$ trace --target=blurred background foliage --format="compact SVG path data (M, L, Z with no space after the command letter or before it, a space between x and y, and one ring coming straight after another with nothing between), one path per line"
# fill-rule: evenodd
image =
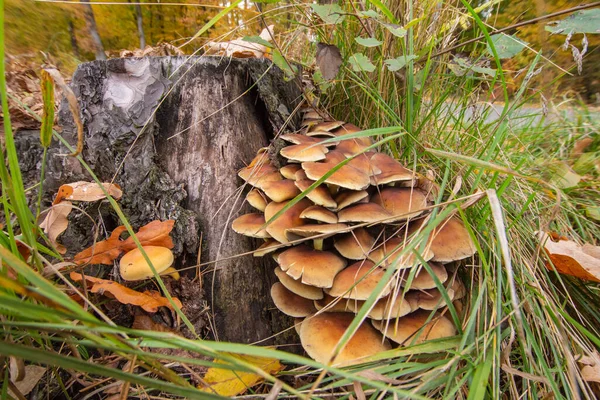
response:
M7 30L7 54L36 62L49 62L55 64L67 75L71 74L78 63L94 59L94 45L85 21L84 7L76 0L52 3L29 0L6 0ZM517 28L506 33L515 35L535 51L540 50L547 59L544 73L534 77L546 98L577 98L589 104L600 104L600 35L587 35L587 53L583 59L582 74L578 73L571 46L564 46L565 35L551 35L545 28L547 21ZM149 1L139 0L145 43L151 47L164 42L180 47L212 18L231 3L209 0L200 2L189 0ZM286 2L256 4L245 0L231 13L222 19L199 38L182 49L189 54L201 48L207 41L233 32L238 37L257 34L261 29L257 6L264 10L272 7L267 23L276 23L276 33L289 36L293 30L303 30L303 22L297 20L292 12L295 4ZM136 3L131 0L109 1L117 4L98 4L92 6L99 34L108 57L116 57L124 49L131 50L141 47L137 25ZM490 28L501 28L585 3L583 0L505 0L480 15ZM525 77L525 71L536 56L535 52L527 49L503 61L503 67L507 72L509 92L514 92ZM305 41L287 46L288 54L293 59L306 58L306 49L310 44ZM472 45L452 52L458 55L479 58L486 49L480 45ZM580 52L584 47L584 35L578 34L569 39ZM462 39L470 38L475 27L463 26ZM474 7L484 1L471 1Z

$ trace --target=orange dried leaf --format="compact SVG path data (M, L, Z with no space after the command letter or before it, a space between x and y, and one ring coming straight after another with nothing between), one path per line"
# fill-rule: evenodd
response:
M120 226L115 228L108 239L97 243L89 248L84 250L76 255L74 258L74 262L81 265L86 263L111 265L116 258L122 253L122 247L125 242L120 240L120 235L127 229L123 226Z
M57 195L53 202L53 205L59 204L61 202L73 193L73 189L71 186L67 185L62 185L58 190Z
M68 200L92 202L107 198L101 187L97 183L92 182L79 181L63 185L59 189L59 195L65 193L64 199ZM107 192L115 199L120 199L122 195L121 189L118 185L109 183L102 183L102 185ZM70 188L70 194L68 193Z
M587 244L581 246L572 241L566 240L553 241L548 233L540 232L540 239L553 265L559 273L570 275L586 280L600 282L600 247ZM553 266L547 263L547 268L552 270Z
M161 296L157 291L146 291L142 293L124 286L116 282L93 277L85 276L86 282L93 283L90 292L105 295L108 293L114 297L118 301L123 304L130 304L140 307L147 312L153 313L157 311L159 307L166 307L173 309L168 299ZM78 282L84 279L83 275L75 272L71 272L70 276L72 280ZM183 304L176 298L172 298L175 304L180 310Z
M140 228L136 236L143 246L149 245L165 247L170 249L174 247L171 237L169 235L173 228L175 221L171 220L163 221L155 220ZM131 236L123 242L123 250L128 251L136 248L137 247Z

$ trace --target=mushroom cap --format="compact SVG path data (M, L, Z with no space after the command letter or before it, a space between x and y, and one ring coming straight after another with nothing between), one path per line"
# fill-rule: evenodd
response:
M389 220L393 216L380 205L370 202L368 203L362 203L353 205L343 209L338 212L338 220L341 222L380 222L383 220Z
M346 265L346 261L334 253L326 251L315 250L305 245L298 245L282 252L278 257L277 261L283 271L295 279L302 279L302 283L322 288L332 287L334 278Z
M414 172L406 168L394 158L384 153L375 153L370 160L371 164L376 166L381 172L371 177L371 183L375 185L380 185L398 181L412 181L415 176Z
M312 300L300 296L287 289L281 282L276 282L271 288L271 296L277 308L285 314L292 317L301 318L308 316L316 311Z
M467 293L466 288L464 284L458 277L454 277L449 285L447 283L448 290L452 290L454 292L454 296L453 299L456 300L461 299L466 296Z
M259 210L264 212L265 208L268 203L266 198L265 197L260 191L256 189L253 189L248 192L246 199L251 206Z
M274 166L269 163L252 166L249 166L241 169L238 174L244 181L251 185L259 188L266 182L276 181L282 179L281 175Z
M375 239L363 228L358 228L347 234L336 236L334 240L334 246L341 255L349 259L356 260L361 260L367 257L367 256L375 244Z
M299 162L324 160L326 156L325 155L329 151L327 147L317 144L306 143L304 144L298 144L285 147L280 151L281 156L289 160Z
M317 205L323 206L329 208L337 208L337 203L333 199L327 188L323 185L320 185L315 188L309 192L307 192L306 197L312 201ZM314 182L314 181L307 179L303 179L301 180L296 180L295 184L298 189L303 192L307 190Z
M412 188L405 188L387 187L372 196L371 201L381 206L392 215L398 218L394 220L403 220L417 216L423 213L426 206L427 208L427 200L425 194L420 190Z
M405 269L413 267L421 263L415 254L411 251L401 256L400 254L404 249L406 243L403 237L396 236L385 240L371 252L369 253L368 258L375 263L379 263L383 267L395 266L396 269ZM427 247L421 255L422 258L426 261L430 260L433 256L433 252Z
M366 260L362 260L349 266L336 275L333 284L330 288L324 291L331 296L360 300L365 300L370 296L377 285L383 277L386 271L379 267L375 267L373 262ZM379 295L379 299L390 293L392 285L388 284Z
M346 123L343 121L326 121L318 124L314 126L309 129L309 132L314 131L323 131L328 132L340 127L344 125Z
M431 289L435 288L436 285L432 277L429 273L425 268L426 267L422 267L415 275L410 285L410 289L420 290ZM433 262L429 262L428 264L432 271L442 284L448 279L448 274L446 268L441 264ZM408 277L408 270L405 273L405 279L403 284L407 284L406 280ZM455 295L456 297L456 290Z
M150 268L139 248L135 248L124 255L120 261L120 274L123 280L132 281L147 279L154 276ZM170 267L174 261L174 256L171 250L165 247L155 246L142 246L155 269L158 275Z
M276 251L280 249L280 245L281 245L277 240L271 239L267 239L264 243L255 250L253 254L254 257L261 257L265 255Z
M294 133L296 134L285 134L280 136L281 139L285 140L294 144L320 144L327 147L333 147L338 143L332 142L322 143L324 139L312 136L308 136L303 134Z
M314 303L316 309L322 312L348 312L354 308L350 306L349 302L356 302L357 300L348 299L344 299L340 297L334 297L324 294L324 298L319 300L315 300Z
M416 304L420 309L432 311L446 306L447 304L441 292L436 288L426 290L418 291L416 290L407 292L407 300L414 306ZM446 291L451 302L454 298L454 290L449 287Z
M347 189L354 190L362 190L367 188L370 184L370 179L368 173L357 169L350 165L343 165L330 176L325 179L325 183L334 184ZM345 159L344 155L336 151L329 151L324 162L306 162L302 163L302 168L305 172L308 178L315 181L321 178Z
M295 280L284 272L280 267L279 267L274 270L275 274L283 285L289 290L297 295L307 299L314 300L321 300L324 296L323 289L304 284L297 280Z
M303 347L310 357L321 363L329 363L335 348L354 318L352 313L323 313L305 319L302 323L300 330L300 338ZM362 358L372 356L380 352L391 349L390 345L369 323L363 322L335 359L333 365L342 366L360 363Z
M313 236L322 235L319 239L323 239L337 234L348 230L350 226L340 223L335 224L307 224L299 227L287 229L286 234L287 238L291 241L296 240L303 238L308 238Z
M282 167L281 167L279 171L283 177L287 179L296 180L296 176L295 175L297 171L301 170L301 168L300 164L288 164Z
M325 223L334 224L338 222L338 219L336 214L332 212L321 206L315 205L316 206L311 206L306 209L301 213L300 218L306 219L310 219L321 222Z
M303 210L312 205L308 199L302 199L295 204L276 219L267 225L266 230L272 237L281 243L287 243L289 242L285 233L286 230L292 228L300 226L305 224L305 222L300 216ZM287 202L271 202L266 206L264 215L265 221L269 221L273 217L289 203Z
M346 190L336 195L335 200L337 204L337 209L338 211L348 206L361 201L368 198L368 193L366 190L356 191L352 191Z
M270 234L263 228L265 223L265 219L264 214L256 213L249 213L241 216L235 219L232 223L232 229L236 232L243 235L252 237L261 238L271 238Z
M281 202L292 199L300 193L293 180L288 179L278 180L279 181L264 182L261 187L265 194L272 200L276 202Z
M444 263L460 260L471 256L475 254L477 250L466 228L460 219L454 218L449 218L441 223L432 233L431 248L434 254L433 261Z
M367 316L374 320L378 320L398 318L413 312L414 310L408 300L403 297L401 293L395 295L391 293L377 301ZM348 303L351 311L357 313L363 305L364 301L357 300L359 301L349 301Z
M451 321L445 316L438 314L434 315L429 323L425 324L430 316L430 312L420 310L409 314L395 320L385 321L373 321L373 326L385 335L384 336L401 345L409 345L422 343L428 340L449 337L456 335L456 329Z

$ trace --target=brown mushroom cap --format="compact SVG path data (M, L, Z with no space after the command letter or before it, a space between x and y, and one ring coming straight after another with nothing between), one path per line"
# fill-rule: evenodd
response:
M133 281L151 278L154 276L150 267L139 248L135 248L124 255L120 261L120 274L123 279L127 281ZM169 268L173 264L174 256L169 248L157 246L142 246L157 273L160 274Z
M280 282L276 282L271 288L271 296L277 308L285 314L293 317L300 318L308 316L316 311L312 300L300 296L290 291Z
M286 230L292 228L300 226L305 224L305 222L300 216L303 210L312 205L310 201L306 199L302 199L281 215L276 219L267 225L266 230L272 237L281 243L287 243L289 242L285 233ZM271 202L266 206L264 217L266 222L268 221L287 205L287 202L277 203L279 202Z
M264 212L266 206L268 202L264 195L258 190L257 189L254 189L250 190L246 197L246 199L251 206L259 210Z
M288 179L278 180L279 181L264 182L261 187L265 194L271 199L276 202L281 202L292 199L300 193L293 180Z
M309 129L309 132L314 131L323 131L328 132L340 127L346 123L343 121L326 121L318 124L314 126Z
M330 224L334 224L338 222L338 219L336 214L332 212L321 206L316 205L307 208L301 213L300 218L309 219Z
M402 293L398 293L395 297L394 294L390 294L377 301L367 316L374 320L378 320L398 318L413 312L414 310L408 300L403 297ZM348 303L351 309L351 311L357 313L363 305L364 301L351 301Z
M334 142L330 142L322 143L324 139L316 137L304 135L305 134L299 134L285 134L280 136L281 139L285 140L294 144L320 144L327 147L333 147L338 143Z
M396 236L385 240L370 253L369 253L368 258L372 261L379 264L385 268L393 265L397 269L405 269L413 267L417 265L421 262L417 256L411 251L401 256L400 254L404 249L405 245L405 241L403 237ZM426 261L430 260L433 256L433 252L427 248L426 248L420 256Z
M235 219L232 224L232 229L236 232L243 235L252 237L261 238L269 238L271 237L269 233L263 227L265 223L265 219L263 214L255 213L249 213L241 216Z
M343 209L338 212L338 220L341 222L381 222L391 218L393 216L381 206L377 204L369 202L367 203L356 204Z
M433 261L444 263L460 260L471 256L475 254L477 250L466 228L460 219L454 218L449 218L441 223L439 227L432 232L431 249L434 254Z
M268 163L269 164L264 164L246 167L241 169L238 173L239 176L250 185L260 188L265 182L277 181L282 179L282 177L275 167Z
M301 170L301 166L298 164L288 164L279 169L279 171L283 177L287 179L296 180L296 178L295 174L300 170Z
M297 280L295 280L284 272L280 267L275 269L275 274L283 285L289 290L294 293L304 298L312 300L321 300L324 296L323 289L304 284Z
M322 145L306 143L307 144L300 144L288 146L283 148L280 152L281 156L289 160L299 162L324 160L326 158L325 154L329 151L327 147Z
M462 281L457 277L454 277L451 282L450 284L446 284L447 290L452 290L454 293L454 300L462 299L462 298L466 296L467 293L466 288Z
M253 256L256 257L261 257L265 255L276 251L280 249L281 244L277 241L273 239L267 239L267 241L260 246L254 251Z
M427 202L425 194L418 189L408 188L404 188L388 187L373 195L371 201L381 206L392 215L398 218L394 220L403 220L417 216L423 213L426 206L427 208Z
M354 315L350 313L324 313L304 319L300 329L300 338L303 347L310 357L321 363L329 362L338 343L353 320ZM368 357L391 348L388 342L368 323L364 322L355 333L335 359L333 365L342 366L360 363L362 358Z
M368 173L359 170L349 165L344 165L325 180L326 183L337 185L344 188L352 190L362 190L367 188L370 184L370 179ZM308 178L315 181L321 178L345 159L344 155L335 151L330 151L327 156L324 162L306 162L302 163L302 167Z
M320 239L324 239L333 235L347 231L350 227L347 225L338 223L336 224L307 224L299 227L287 229L286 234L287 238L291 241L297 240L303 238L307 238L319 235L324 235L319 237Z
M423 343L428 340L449 337L456 335L456 329L453 324L447 317L438 314L434 315L429 323L426 324L431 312L423 311L416 311L395 320L387 321L373 321L373 326L381 332L388 338L401 345L407 345Z
M348 298L358 300L365 300L370 296L377 285L383 277L386 271L379 267L374 267L374 263L367 260L363 260L353 264L346 268L336 275L333 284L330 288L324 291L331 296L337 297ZM392 288L392 284L388 284L378 296L381 298L389 294Z
M338 211L346 207L359 202L364 199L368 199L368 193L366 190L356 191L351 191L347 190L337 194L335 198L336 204L337 202L337 207Z
M381 172L371 177L371 183L375 185L380 185L398 181L412 181L416 173L404 167L396 160L386 154L380 153L375 153L370 160L371 164L375 165Z
M415 275L410 285L410 289L423 290L428 289L432 289L436 287L434 280L425 267L421 267L421 268ZM448 274L446 268L442 264L430 262L428 264L435 276L443 283L448 279ZM403 278L408 279L409 272L407 270ZM406 279L402 284L407 284Z
M334 278L346 265L346 260L331 252L316 250L304 245L299 245L283 252L278 256L277 260L282 270L295 279L302 279L302 283L322 288L327 288L332 286Z
M375 243L375 239L363 228L358 228L347 234L335 236L334 245L337 251L343 256L349 259L356 260L362 260L370 253Z
M348 299L344 299L340 297L334 297L324 294L324 298L319 300L315 300L314 304L317 310L324 312L347 312L351 311L353 307L348 304L351 302L356 302L357 300Z
M407 300L414 306L416 304L420 309L432 311L446 306L447 304L441 292L437 288L419 291L414 290L407 293ZM451 302L454 298L454 290L449 287L446 291Z
M306 198L307 197L317 205L323 206L329 208L337 208L337 203L333 199L327 188L323 185L320 185L315 188L306 194ZM298 189L303 192L307 190L314 182L314 181L307 179L303 179L301 180L296 180L295 184Z

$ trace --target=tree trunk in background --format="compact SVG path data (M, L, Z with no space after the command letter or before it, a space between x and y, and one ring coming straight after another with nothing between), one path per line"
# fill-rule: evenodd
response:
M86 24L94 45L96 57L97 60L106 60L106 56L100 36L98 32L94 15L93 10L88 0L79 0L83 5Z
M136 18L138 34L140 42L140 49L142 49L143 50L146 46L146 42L143 25L143 20L142 9L139 3L135 5L136 14Z
M80 59L80 53L76 38L74 26L73 21L70 17L68 20L68 30L69 32L72 49L74 54L77 59Z
M263 340L292 325L292 321L274 308L270 296L270 286L275 280L273 272L275 265L271 257L257 258L250 256L225 259L255 249L260 243L256 240L236 234L231 229L231 220L251 210L238 189L243 183L236 173L282 128L301 97L295 81L285 82L283 73L275 67L268 60L246 59L222 60L218 57L155 57L138 59L114 59L81 64L74 75L71 85L79 99L85 128L84 158L104 182L114 177L125 193L119 203L135 229L155 219L176 221L173 234L178 267L195 266L199 245L202 249L201 262L218 261L203 268L204 299L210 303L218 340L250 343ZM45 188L56 190L61 183L90 179L75 159L58 156L69 151L58 146L51 151ZM89 227L72 223L59 240L73 253L88 245L92 235ZM64 137L74 144L76 131L64 100L59 113ZM119 223L114 217L105 213L103 223L112 229ZM288 333L262 343L285 343L290 337ZM292 118L289 130L293 130L297 118ZM196 316L186 314L193 322ZM200 232L204 243L199 243Z

